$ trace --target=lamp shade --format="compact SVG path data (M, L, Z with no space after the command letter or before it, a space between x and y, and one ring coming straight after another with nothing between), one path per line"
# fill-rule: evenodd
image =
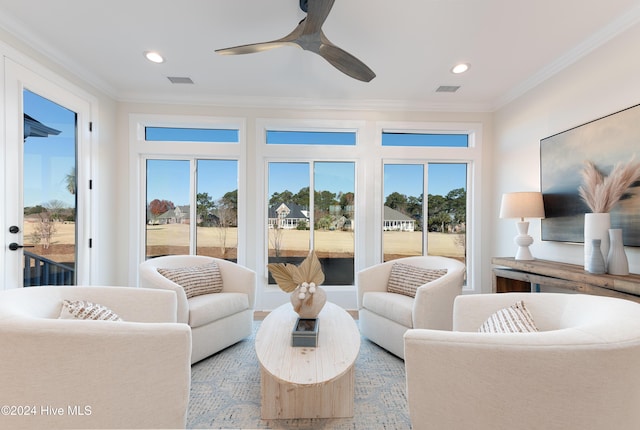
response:
M502 197L500 212L500 218L544 218L545 216L542 193L538 192L515 192L513 193L505 193Z

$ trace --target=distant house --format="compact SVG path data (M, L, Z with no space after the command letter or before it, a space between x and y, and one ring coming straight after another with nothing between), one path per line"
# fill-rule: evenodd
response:
M268 223L270 229L276 228L287 229L296 229L300 222L304 222L308 227L309 223L309 211L298 205L293 203L280 203L282 204L272 206L269 208Z
M414 231L416 222L413 218L387 206L384 206L383 221L383 231Z
M163 213L157 216L153 216L148 209L147 213L148 224L173 224L177 223L184 224L190 224L190 205L184 205L182 206L178 206L174 209L170 209Z
M177 223L184 224L189 224L190 220L190 206L188 205L184 205L182 206L178 206L173 210L176 224Z

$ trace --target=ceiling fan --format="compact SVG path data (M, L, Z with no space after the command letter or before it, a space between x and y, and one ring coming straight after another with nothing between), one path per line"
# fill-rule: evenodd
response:
M336 0L300 0L300 7L307 15L296 27L291 33L279 39L260 43L256 43L215 50L220 55L231 55L255 53L287 45L295 45L305 50L318 54L342 72L353 78L366 82L370 81L377 75L367 66L354 56L330 42L321 29L333 5Z

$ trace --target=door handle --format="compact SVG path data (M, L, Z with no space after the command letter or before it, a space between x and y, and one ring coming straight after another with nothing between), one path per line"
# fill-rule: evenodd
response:
M17 243L14 242L9 244L9 248L10 250L15 251L21 248L26 248L35 247L32 245L20 245Z

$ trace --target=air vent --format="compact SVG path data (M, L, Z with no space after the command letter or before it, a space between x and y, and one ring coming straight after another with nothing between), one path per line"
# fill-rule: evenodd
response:
M436 90L436 92L445 92L452 93L457 91L460 87L461 86L448 86L442 85L444 86L439 86Z
M192 79L188 77L168 77L171 83L176 84L192 84L194 83Z

